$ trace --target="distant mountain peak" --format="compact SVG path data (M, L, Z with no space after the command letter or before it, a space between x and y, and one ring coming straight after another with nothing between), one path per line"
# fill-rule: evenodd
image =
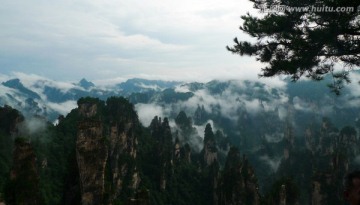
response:
M8 87L13 86L18 86L23 84L19 81L21 80L17 78L14 79L11 79L7 81L2 83L4 85Z
M27 88L21 83L20 79L16 78L15 78L2 83L2 85L3 85L10 88L17 90L25 94L29 97L35 99L40 99L40 96L38 94Z
M128 79L128 80L119 84L117 84L117 87L126 92L123 93L126 95L133 93L139 92L140 93L150 91L159 91L164 90L168 88L173 88L178 85L182 83L181 82L171 81L155 80L151 80L138 78L131 78L133 79Z
M88 89L95 86L95 84L89 81L84 78L83 78L79 81L78 85L83 88Z

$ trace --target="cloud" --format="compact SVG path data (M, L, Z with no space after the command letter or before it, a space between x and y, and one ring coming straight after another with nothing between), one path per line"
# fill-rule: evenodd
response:
M352 83L347 85L347 87L349 90L352 96L356 96L359 97L360 95L360 73L358 72L351 72L350 74L350 78L352 81Z
M148 36L142 34L138 34L132 35L127 36L121 33L119 33L109 36L103 38L105 42L111 45L117 45L123 47L127 49L146 49L163 51L172 52L179 50L185 50L189 47L185 45L166 44L157 39L153 39Z
M27 135L31 135L45 131L47 127L46 121L47 120L36 117L32 117L28 118L25 118L24 122L22 122L19 126L20 133Z
M265 162L271 169L274 173L276 173L281 163L282 157L273 158L273 159L266 155L265 156L261 156L260 159L261 160Z
M162 117L162 118L167 116L164 116L164 112L162 107L157 105L151 104L147 104L139 103L135 105L135 110L137 111L139 118L140 122L145 126L149 126L152 120L155 116Z
M301 111L307 112L311 112L313 109L310 104L299 98L299 97L296 96L293 98L293 102L292 102L295 109Z
M81 87L76 85L77 82L56 81L39 75L33 74L26 74L22 72L13 72L9 75L3 75L4 77L3 76L4 81L10 80L15 78L20 79L21 83L27 88L37 93L41 98L46 105L47 101L47 97L44 93L45 87L51 87L56 89L63 93L65 93L72 89L84 90L85 89ZM6 92L11 94L13 94L12 95L17 93L17 91L13 90L10 92Z
M77 106L77 102L75 101L65 101L67 102L60 103L56 103L48 102L47 105L48 107L57 112L63 115L67 115L71 110L76 108Z
M57 88L58 89L64 93L70 90L71 89L76 88L80 90L83 90L83 88L79 86L77 86L73 83L72 82L60 81L55 81L45 77L34 74L27 74L20 72L13 72L11 76L15 76L13 77L16 78L20 79L22 84L27 87L31 88L33 90L38 91L38 95L39 93L40 95L43 90L44 86L48 86Z
M140 83L135 85L138 86L142 88L156 90L161 90L161 87L157 85L147 85L143 83Z
M175 92L182 93L184 93L191 92L188 87L188 86L183 85L179 85L175 87Z
M281 142L284 138L284 133L274 133L270 134L265 134L265 140L269 143L277 143Z
M289 112L282 106L281 105L278 109L278 115L280 120L285 120L288 114L287 112Z
M206 126L209 123L210 124L214 132L215 129L216 131L216 127L214 126L214 122L212 120L208 120L207 122L202 125L196 126L198 125L194 125L194 126L197 131L198 135L202 138L204 138L204 134Z
M97 79L93 81L97 87L98 86L99 86L103 88L109 87L113 87L115 85L126 81L127 79L123 77L114 77L110 78L102 79Z
M183 136L180 134L177 137L182 145L188 143L192 149L194 151L198 153L203 149L203 141L205 125L207 124L202 125L204 126L196 126L194 125L196 132L193 133L189 136ZM170 127L172 128L172 132L174 133L177 131L181 134L180 130L182 130L176 125L175 121L171 119L169 122Z
M277 95L273 94L272 91L273 88L267 85L262 83L253 82L237 81L234 80L230 81L220 81L218 82L228 83L228 84L221 93L213 94L207 89L201 89L194 92L194 96L188 100L184 102L180 102L178 106L186 108L190 112L195 112L198 105L204 105L205 110L210 113L218 108L221 115L234 121L238 120L238 115L237 111L240 109L246 109L250 114L255 114L262 110L267 111L272 111L276 108L287 102L288 98L282 88L277 88ZM261 95L260 93L268 98L270 98L269 101L264 101L260 99ZM177 88L177 90L182 91L186 91L186 87L181 88ZM248 93L250 89L252 94ZM261 88L257 86L261 86Z
M183 80L201 80L206 81L216 78L232 78L237 75L240 79L245 75L256 76L260 64L252 58L240 58L233 56L225 49L226 45L232 44L232 40L236 35L245 40L250 38L237 30L242 20L238 17L252 9L251 2L241 2L234 0L219 1L215 0L194 2L189 0L182 1L178 0L167 2L158 0L142 1L138 0L128 1L117 1L113 0L103 1L96 0L62 1L53 2L38 0L24 2L3 0L0 15L0 26L7 29L0 30L0 65L6 75L13 71L24 72L29 72L59 80L77 80L83 77L92 80L121 77L137 77L141 75L154 76L162 76L162 79Z
M8 105L12 107L17 109L21 109L22 107L22 102L26 99L23 99L19 97L20 95L17 91L11 88L9 88L0 84L0 105Z
M358 165L360 165L360 155L357 155L354 159L354 163Z

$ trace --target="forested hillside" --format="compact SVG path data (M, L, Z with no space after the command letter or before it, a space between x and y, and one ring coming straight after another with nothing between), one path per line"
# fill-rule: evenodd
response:
M200 134L197 130L201 127L201 116L214 117L209 114L200 114L206 109L199 105L194 119L181 110L175 117L153 116L149 125L142 125L133 104L121 97L112 97L104 101L94 98L82 98L77 102L78 107L65 116L60 116L56 125L39 116L25 117L18 111L8 106L2 107L0 111L1 139L0 172L1 199L7 204L219 204L253 204L276 205L286 201L286 204L343 204L341 193L341 178L346 171L358 167L358 133L355 127L347 126L339 128L328 117L307 126L302 136L297 136L293 123L287 121L278 129L284 133L280 136L258 136L258 140L251 139L263 131L254 129L254 125L245 123L257 123L276 122L269 112L264 112L261 120L251 121L252 114L245 114L238 116L245 121L239 121L240 139L236 140L229 135L230 131L225 128L220 129L221 121L208 121Z

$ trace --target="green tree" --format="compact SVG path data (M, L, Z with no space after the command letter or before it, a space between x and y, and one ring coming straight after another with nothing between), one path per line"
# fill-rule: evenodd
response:
M192 121L190 117L187 117L186 113L184 111L180 111L176 118L175 117L175 121L176 125L177 125L182 129L191 129L192 127Z
M240 29L251 36L256 38L256 42L240 41L236 38L234 40L235 46L226 48L233 53L243 55L256 56L258 61L268 64L263 68L260 77L270 77L278 75L284 75L291 76L292 81L297 81L301 76L305 76L314 80L322 80L327 73L331 74L333 78L329 86L333 92L340 95L340 89L344 86L344 82L349 83L350 81L348 75L354 66L360 66L360 24L359 11L356 9L359 4L358 0L306 0L302 1L284 0L249 0L254 3L254 8L260 10L277 7L278 8L287 8L282 11L271 11L260 17L248 14L241 17L244 21ZM322 8L334 9L348 7L350 11L342 12L324 12ZM342 64L343 71L335 71L333 67L337 64Z
M38 169L36 163L36 156L32 147L30 143L24 138L19 138L19 137L15 139L15 147L13 155L13 163L5 189L5 198L6 204L15 205L42 205L43 201L41 197L39 186L39 180Z
M208 143L210 141L215 141L215 136L213 132L212 127L210 123L207 123L205 128L204 135L204 144Z

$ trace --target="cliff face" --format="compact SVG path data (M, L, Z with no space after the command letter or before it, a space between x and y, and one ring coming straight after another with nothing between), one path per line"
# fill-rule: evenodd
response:
M108 163L110 170L110 177L112 190L110 197L110 201L115 199L121 194L124 184L128 188L132 190L136 190L141 180L138 174L136 167L131 165L131 161L135 161L137 154L136 146L137 144L137 140L135 135L133 131L133 123L129 122L125 124L121 124L114 122L110 127L109 146L109 154ZM128 181L126 183L124 178L128 178ZM127 160L122 160L123 158L127 158Z
M317 170L313 172L311 198L313 205L342 203L342 191L338 188L341 187L342 178L349 169L349 164L354 161L359 152L357 136L356 130L351 127L344 127L340 132L334 128L332 124L326 121L324 121L321 128L320 137L318 144L318 149L313 153L315 160L314 167Z
M279 205L286 205L286 185L282 184L284 185L281 185L281 187L279 195L280 200Z
M6 105L3 107L0 106L0 203L3 197L1 197L6 180L8 177L9 172L11 168L11 163L13 156L13 149L14 143L13 139L18 133L18 124L24 120L23 116L16 110Z
M128 102L123 99L110 98L105 105L100 101L89 99L80 100L78 109L82 120L79 124L76 145L76 155L80 178L81 195L82 205L101 204L111 204L118 198L125 189L135 192L141 180L134 162L136 158L137 152L136 148L137 144L137 138L135 133L137 117L132 108ZM103 193L107 193L106 198Z
M84 120L83 122L80 122L78 129L78 133L76 145L76 150L77 162L79 170L81 193L81 199L83 205L99 204L103 204L103 197L105 189L104 188L105 168L108 155L107 154L107 147L105 141L101 124L97 121L92 121L94 122Z
M205 166L209 166L216 161L218 156L216 143L214 134L212 130L212 128L210 124L207 124L205 129L204 140L204 146L202 151L203 155L203 165Z
M155 154L157 158L156 166L159 168L159 172L156 177L159 182L159 188L163 191L167 189L167 183L170 175L171 175L173 167L173 149L171 129L170 128L168 119L166 117L162 122L162 118L155 117L152 121L150 126L151 130L151 136L155 139L156 143L155 148ZM180 153L177 154L180 155Z
M277 173L278 176L294 176L294 180L301 190L302 196L298 195L300 203L309 203L313 205L330 204L344 204L342 196L342 178L349 170L359 168L356 159L359 152L357 133L354 127L346 126L339 131L328 119L324 118L320 126L310 125L304 132L304 146L294 147L288 146L290 143L285 143L284 156ZM287 201L286 204L293 204Z
M32 148L30 144L23 139L18 138L15 142L15 149L13 155L13 166L11 170L8 184L6 185L5 192L6 204L13 205L41 205L42 201L40 197L39 184L39 177L37 168L36 163L36 157Z
M4 133L12 135L17 133L17 125L24 120L24 117L18 111L14 109L9 106L5 105L4 107L0 107L0 131L1 129Z
M203 154L204 161L206 166L209 166L217 160L217 154L218 154L216 149L215 142L213 141L208 141L204 146L204 156Z
M323 196L321 192L321 184L319 182L315 181L314 181L312 189L312 193L311 204L314 205L320 205L324 203L322 203L323 201Z
M252 205L260 205L260 197L258 191L258 186L254 171L244 156L241 160L239 151L235 148L231 148L228 154L225 166L224 171L220 184L219 205L239 205L243 204Z
M105 143L105 136L103 136L103 129L101 121L89 119L96 116L98 108L96 104L85 103L83 104L79 104L79 114L83 119L80 123L79 121L76 145L76 155L80 178L81 200L83 205L99 204L103 204L103 197L105 189L104 187L105 169L107 158L107 147Z

